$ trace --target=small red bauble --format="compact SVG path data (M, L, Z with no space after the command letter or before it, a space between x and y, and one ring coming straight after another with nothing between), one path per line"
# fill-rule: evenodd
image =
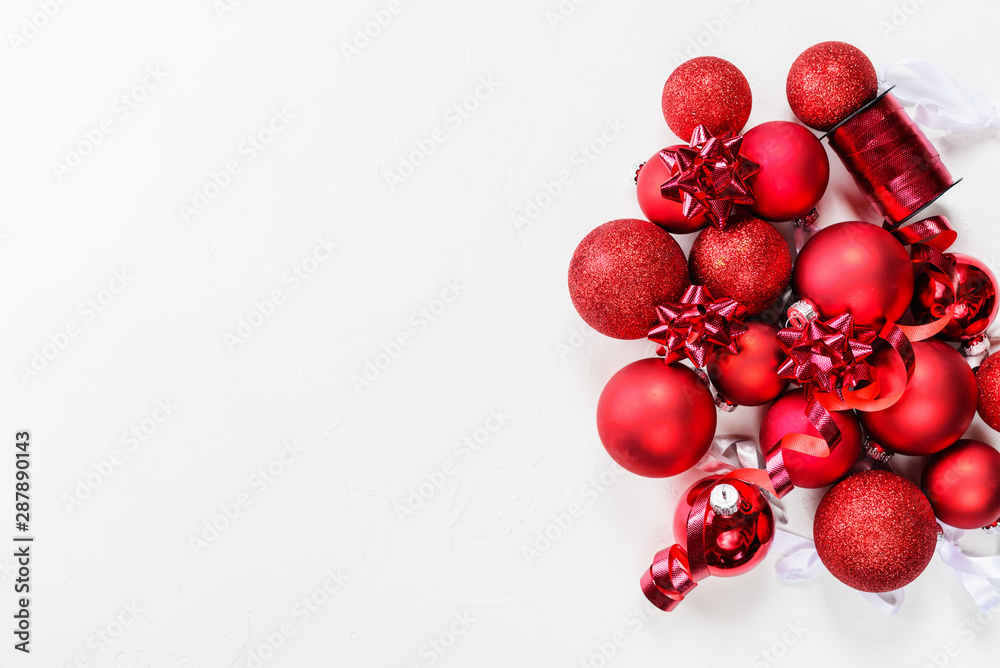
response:
M891 233L876 225L864 222L850 221L832 225L817 232L803 247L796 260L793 281L794 290L803 298L812 301L823 320L848 312L852 314L859 325L880 327L887 320L896 321L907 311L913 294L913 272L912 263L906 249Z
M665 83L662 96L662 107L664 118L673 133L686 142L690 139L696 126L703 124L714 136L729 132L738 133L746 123L752 107L752 95L748 81L741 71L731 63L721 58L706 56L688 60L675 69Z
M865 54L855 47L844 42L828 41L813 46L807 49L792 63L786 82L786 95L792 111L803 123L815 129L824 131L829 130L876 97L878 88L878 80L875 68Z
M817 457L792 450L784 450L783 457L792 485L804 488L820 488L832 484L849 472L860 456L863 438L859 421L853 411L835 411L831 413L834 422L841 432L841 440L832 450L828 457ZM782 396L766 412L760 425L759 440L761 449L765 454L787 435L797 433L820 438L819 433L806 416L807 401L801 389L795 389Z
M602 392L597 407L597 426L599 437L611 457L626 470L645 477L668 477L684 472L698 462L708 450L714 437L717 419L717 409L710 391L700 377L689 368L678 364L667 365L660 359L643 359L627 365L611 378Z
M718 349L707 358L706 369L713 384L724 399L737 405L750 406L759 406L774 400L787 388L789 381L778 377L777 370L786 357L776 339L777 327L759 322L746 323L748 331L737 338L738 353L734 354L724 349Z
M749 207L754 214L768 221L786 221L802 218L809 214L823 196L829 182L829 161L823 146L814 134L799 124L785 121L770 121L754 127L745 133L741 149L742 154L760 166L752 181L756 202Z
M974 419L977 400L976 379L965 358L949 345L936 339L912 343L915 356L914 373L897 403L881 411L860 413L862 424L871 437L886 450L904 455L921 456L939 452L961 438ZM876 353L873 364L878 366L882 357L890 353L884 349Z
M814 536L817 552L824 566L840 581L857 590L869 592L885 592L898 589L913 581L927 566L935 551L938 527L931 505L916 486L894 473L872 470L851 475L829 490L818 505L814 520Z
M727 577L737 576L750 570L763 561L770 549L774 536L774 519L769 503L758 488L738 480L729 479L722 483L731 487L739 498L733 500L731 492L726 502L728 507L717 513L711 503L707 506L705 520L705 549L709 575ZM674 539L689 552L687 537L687 524L691 507L701 493L717 486L722 476L711 476L695 483L684 492L676 507L673 522Z
M792 266L790 250L782 235L767 222L751 217L732 219L725 229L710 226L701 232L692 245L689 261L692 280L696 284L704 285L716 298L731 297L745 306L749 315L758 314L770 307L788 286Z
M958 299L952 319L937 337L950 341L959 342L974 338L985 332L997 315L998 305L996 277L986 264L973 257L957 253L949 253L944 256L953 261L959 280ZM928 322L943 316L946 308L955 302L951 281L936 269L928 265L915 276L914 296L911 306L914 317L920 322Z
M619 339L643 339L657 322L655 308L660 304L677 301L690 283L683 252L670 234L650 222L632 219L610 221L595 229L581 241L571 260L568 280L571 299L580 316L598 332Z
M668 167L658 152L647 161L640 169L637 176L637 194L639 205L647 219L671 233L678 234L686 234L698 231L709 223L708 217L703 213L690 218L684 216L682 203L663 197L660 187L678 171ZM664 150L675 150L682 147L678 145L669 147Z
M936 515L942 522L959 529L977 529L993 524L1000 516L1000 453L990 445L977 440L963 439L931 457L924 466L920 485L930 501Z
M977 412L986 424L996 431L1000 431L1000 355L992 354L985 359L975 373L978 393Z

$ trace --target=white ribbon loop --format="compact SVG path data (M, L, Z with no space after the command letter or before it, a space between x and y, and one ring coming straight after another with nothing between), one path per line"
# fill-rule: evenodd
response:
M882 81L885 88L894 87L892 93L905 106L914 106L913 118L919 124L928 128L949 131L961 131L995 127L1000 127L1000 106L983 91L963 85L958 79L936 64L928 61L915 59L904 59L893 62L883 69ZM891 73L895 70L908 70L914 76L906 77Z
M988 611L1000 602L1000 595L991 580L1000 580L1000 557L977 557L969 556L957 544L965 532L962 530L944 526L944 534L939 540L936 549L938 556L942 559L982 611Z

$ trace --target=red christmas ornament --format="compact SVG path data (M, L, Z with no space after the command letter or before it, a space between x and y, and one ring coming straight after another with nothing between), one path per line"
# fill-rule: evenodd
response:
M975 258L957 253L948 253L944 256L953 263L959 278L959 291L957 304L950 280L936 268L928 265L917 272L911 310L918 322L927 322L942 317L949 305L956 303L952 319L937 337L950 341L958 342L970 340L984 333L996 317L998 306L996 278L987 265Z
M861 423L875 442L885 450L905 455L921 456L939 452L961 438L974 419L977 396L976 378L964 358L953 348L940 340L931 339L912 343L915 359L913 374L902 395L896 403L881 411L861 413ZM882 349L873 358L873 365L879 366L881 357L889 353Z
M841 440L831 451L829 457L818 457L786 449L783 454L785 465L793 486L805 488L820 488L832 484L846 474L859 458L863 440L860 423L853 411L831 411L832 418L841 435ZM760 425L759 441L762 452L767 452L788 434L802 433L808 436L821 437L819 432L806 416L807 401L802 389L794 389L775 401L765 414Z
M728 132L738 133L745 125L752 107L752 95L748 81L739 69L727 61L716 57L707 56L692 59L678 66L666 81L662 96L662 107L664 118L674 134L685 140L691 137L696 126L704 124L711 133L718 135Z
M858 48L843 42L830 41L817 44L805 50L792 64L786 82L786 95L792 111L803 123L816 130L827 131L875 98L878 90L878 80L876 71L870 60Z
M622 369L611 378L602 392L597 407L597 426L599 437L611 457L624 468L638 475L649 477L668 477L684 472L700 460L708 450L715 435L717 412L713 397L702 379L688 367L679 365L666 365L659 359L650 358L633 362Z
M975 373L978 393L977 412L986 424L996 431L1000 431L1000 355L992 354L985 359Z
M664 197L682 203L682 213L689 218L704 214L715 225L721 228L726 226L734 205L752 204L756 199L749 181L760 167L740 154L743 137L728 133L715 138L703 125L698 125L692 135L689 146L663 150L660 155L667 165L676 170L673 176L661 185L661 192Z
M656 308L660 325L649 332L648 338L664 347L667 362L671 363L686 358L692 361L696 367L703 367L710 352L719 349L737 353L735 338L745 333L748 327L741 321L746 311L739 303L730 298L715 300L703 286L690 286L679 303L662 305Z
M711 226L702 231L692 245L689 261L693 283L703 285L716 297L731 297L745 306L749 315L759 314L771 306L787 287L791 273L791 255L787 244L779 232L767 222L751 217L732 220L727 228L722 230Z
M890 472L872 470L851 475L829 490L820 503L814 518L814 539L820 560L837 579L855 589L868 592L885 592L898 589L913 581L927 566L935 551L938 527L931 505L917 487L902 477Z
M680 149L680 144L667 148L651 157L637 172L637 196L640 207L647 219L673 234L686 234L698 231L710 223L704 212L698 214L691 218L685 216L681 202L665 198L661 191L662 185L677 173L676 164L671 168L662 156L662 152Z
M930 501L936 515L942 522L959 529L977 529L993 524L1000 516L1000 453L991 446L978 440L962 439L930 458L925 465L921 479L921 486Z
M688 541L688 520L691 509L700 495L706 492L710 495L710 502L706 508L704 535L705 539L705 552L709 575L720 577L733 577L748 572L764 560L771 546L774 536L774 521L771 507L761 491L756 487L739 480L728 479L720 483L721 475L706 477L692 485L684 492L676 507L673 522L674 539L690 553ZM721 484L730 486L733 490L718 490L713 500L711 493Z
M736 339L737 352L719 348L708 357L706 367L709 377L722 398L737 405L756 406L766 404L782 394L788 386L788 381L779 377L777 371L785 356L776 339L777 330L774 326L760 322L746 323L747 331Z
M829 179L829 162L824 147L810 131L798 124L785 121L770 121L757 126L746 132L741 149L742 154L759 165L759 171L751 178L756 201L748 206L754 214L768 221L788 221L806 217L824 195Z
M793 278L794 291L814 304L822 318L827 319L846 312L853 315L858 325L881 327L887 320L896 321L906 312L913 294L913 270L910 258L902 244L885 229L869 223L853 221L839 223L820 230L806 242L796 260Z
M684 255L676 241L667 232L647 221L624 219L608 222L595 229L582 240L573 255L569 269L569 292L576 310L591 327L605 335L620 339L643 339L657 322L655 307L679 299L689 284Z

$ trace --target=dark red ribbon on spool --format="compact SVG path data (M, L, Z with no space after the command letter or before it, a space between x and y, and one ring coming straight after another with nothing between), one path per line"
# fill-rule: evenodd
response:
M942 162L939 154L926 136L891 93L886 92L840 123L826 135L831 147L839 156L859 187L877 211L894 226L902 223L928 205L957 183Z

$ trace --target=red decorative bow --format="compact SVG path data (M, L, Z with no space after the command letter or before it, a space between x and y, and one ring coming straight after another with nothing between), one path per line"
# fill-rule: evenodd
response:
M779 377L793 380L803 387L808 399L816 392L834 393L843 402L845 388L853 390L864 381L874 381L877 377L875 369L865 361L873 352L873 344L878 337L876 330L869 327L855 325L853 316L846 313L824 322L817 319L810 321L802 328L786 328L779 331L776 339L789 357L778 369Z
M661 324L649 332L648 338L664 347L668 364L686 357L698 367L704 366L708 356L720 348L738 355L736 339L749 330L742 321L747 309L732 298L714 299L704 286L689 286L679 303L671 303L657 307L656 311Z
M750 178L759 171L760 165L739 154L744 137L729 132L717 138L702 125L694 129L689 146L662 150L659 155L666 165L678 172L661 186L662 197L683 203L683 214L690 219L704 212L715 226L725 228L734 204L749 205L757 201Z

